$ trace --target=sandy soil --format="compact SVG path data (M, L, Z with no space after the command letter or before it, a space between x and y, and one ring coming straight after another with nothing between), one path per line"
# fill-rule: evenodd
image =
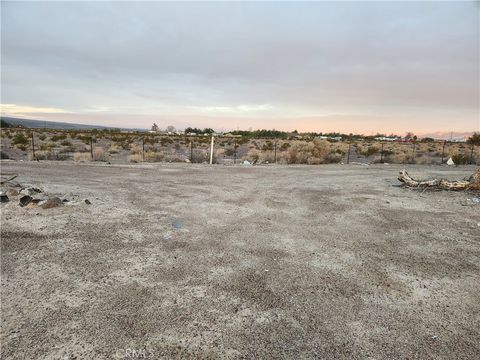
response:
M181 164L121 165L76 164L65 162L2 162L2 173L18 173L18 182L34 184L59 197L72 193L93 203L47 209L22 209L15 200L1 206L1 295L2 305L1 359L53 359L170 358L447 359L479 359L480 351L480 205L475 205L472 194L414 191L397 187L396 175L402 166L383 165L369 166L352 165L228 167ZM474 167L449 168L445 167L408 166L411 176L441 176L453 179L472 174Z

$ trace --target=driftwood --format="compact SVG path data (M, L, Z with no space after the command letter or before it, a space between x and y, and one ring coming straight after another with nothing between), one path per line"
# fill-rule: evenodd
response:
M451 181L444 179L422 180L415 180L409 175L404 168L400 173L398 180L403 183L407 186L417 188L447 190L459 191L461 190L480 191L480 169L479 169L467 179L463 180Z

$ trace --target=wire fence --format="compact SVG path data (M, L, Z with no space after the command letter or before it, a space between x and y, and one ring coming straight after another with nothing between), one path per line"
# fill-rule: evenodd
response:
M234 165L247 161L254 164L310 164L333 163L399 163L422 164L442 164L451 159L456 164L480 164L480 147L463 142L436 141L422 142L334 141L307 139L267 139L220 136L214 138L213 154L210 136L165 135L157 134L63 131L55 130L1 129L1 159L42 161L47 160L84 162L89 161L102 161L114 163L171 162L210 163L210 157L214 164Z

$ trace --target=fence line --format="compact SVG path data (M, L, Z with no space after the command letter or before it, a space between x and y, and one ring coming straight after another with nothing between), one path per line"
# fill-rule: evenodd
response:
M292 147L311 142L294 139L251 139L221 136L215 137L212 148L212 137L180 135L169 136L153 134L139 134L69 131L2 128L2 158L9 157L13 159L50 160L87 160L85 156L79 156L89 151L90 160L100 160L111 159L118 162L150 162L163 161L172 162L185 161L195 163L208 162L226 164L234 164L246 160L259 163L290 163ZM445 163L451 156L456 164L480 164L480 154L479 147L473 144L444 141L440 142L394 142L340 141L327 143L334 156L324 162L365 163L417 163L424 164ZM309 162L315 154L306 158L305 162Z

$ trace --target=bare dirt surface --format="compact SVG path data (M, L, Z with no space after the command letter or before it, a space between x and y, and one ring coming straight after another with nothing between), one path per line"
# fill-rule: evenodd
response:
M475 195L449 192L421 192L398 187L396 177L402 166L382 165L368 166L352 165L227 167L184 164L120 165L75 164L66 162L2 162L2 174L17 173L17 181L36 185L59 197L71 192L93 203L47 209L18 207L18 200L1 205L1 241L2 359L99 359L132 358L135 354L153 359L190 358L453 359L479 359L480 351L480 206L471 200ZM474 167L407 166L413 177L463 178L474 172Z

